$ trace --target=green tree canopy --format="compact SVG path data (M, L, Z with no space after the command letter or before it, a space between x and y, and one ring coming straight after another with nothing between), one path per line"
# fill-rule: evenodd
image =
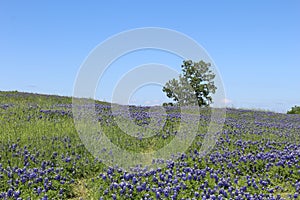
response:
M292 109L288 111L287 114L300 114L300 106L295 106L291 108Z
M166 92L167 97L171 98L180 105L198 105L201 107L209 105L214 102L211 95L215 93L217 88L214 83L215 75L210 68L212 64L202 61L196 62L190 61L192 60L183 61L182 69L182 73L179 77L179 79L173 79L168 81L163 88L163 92Z

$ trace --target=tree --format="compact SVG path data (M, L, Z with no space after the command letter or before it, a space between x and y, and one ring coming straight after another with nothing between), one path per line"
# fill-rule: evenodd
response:
M201 107L208 106L213 102L211 94L215 93L217 88L214 84L215 75L210 68L211 64L203 61L195 62L190 60L186 60L188 61L183 61L182 70L183 74L179 76L179 79L173 79L168 81L163 88L163 92L166 92L167 97L171 98L180 105L197 105Z
M287 112L287 114L300 114L300 106L295 106L293 107L292 107L290 111Z

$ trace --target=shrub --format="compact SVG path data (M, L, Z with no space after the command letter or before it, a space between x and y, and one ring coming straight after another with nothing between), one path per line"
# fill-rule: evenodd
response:
M291 108L292 109L288 111L287 114L300 114L300 106L295 106Z

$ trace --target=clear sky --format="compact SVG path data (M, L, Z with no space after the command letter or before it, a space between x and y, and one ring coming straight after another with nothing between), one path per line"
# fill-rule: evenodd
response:
M12 90L72 96L73 86L78 71L83 61L95 47L109 37L120 32L136 28L149 27L159 27L171 29L181 32L191 37L204 47L216 64L222 77L229 106L248 108L267 109L279 112L285 112L292 106L296 104L300 105L300 1L279 1L273 0L255 1L140 1L28 1L0 0L0 90ZM111 100L112 82L125 72L120 69L121 65L127 66L122 70L132 68L139 64L151 62L168 64L176 69L180 69L181 60L177 57L163 52L149 50L126 56L117 61L100 83L108 86L103 88L97 94L97 98ZM132 98L139 104L151 104L160 103L163 98L160 86L147 86L137 91Z

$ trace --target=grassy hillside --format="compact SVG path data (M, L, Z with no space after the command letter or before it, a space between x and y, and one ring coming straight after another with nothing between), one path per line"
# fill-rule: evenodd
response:
M165 168L142 170L136 172L126 171L115 166L106 166L100 158L96 158L89 153L83 144L74 126L72 110L72 98L66 97L16 92L0 92L0 199L152 199L283 199L297 199L300 191L300 116L280 114L269 112L246 110L228 109L226 120L211 154L202 157L199 153L209 122L210 112L206 110L201 111L201 126L196 131L196 138L185 153L180 154L177 160L163 160L166 164ZM129 136L123 133L115 122L108 103L96 101L97 123L102 126L112 143L131 152L147 152L159 149L173 140L178 130L178 125L181 120L177 110L168 109L168 116L157 116L157 119L166 122L162 130L156 132L154 136L148 138L141 136ZM131 118L122 117L121 121L126 125L131 121L141 127L149 123L149 108L132 107Z

